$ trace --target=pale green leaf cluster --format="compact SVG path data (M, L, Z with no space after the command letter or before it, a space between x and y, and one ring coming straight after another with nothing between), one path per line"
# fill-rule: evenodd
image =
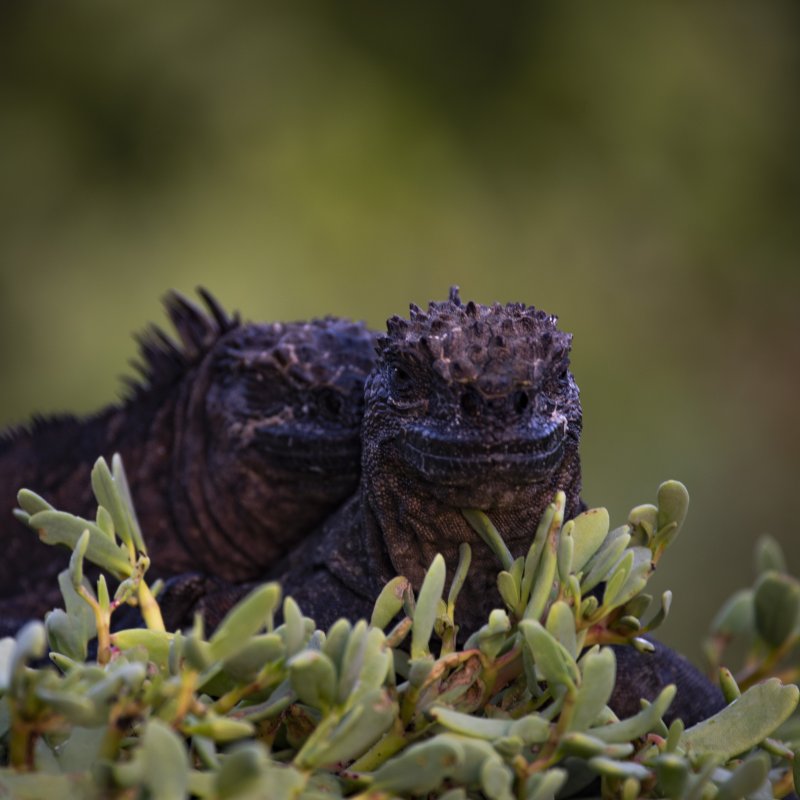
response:
M340 620L322 632L275 583L262 585L242 600L209 637L199 617L189 631L164 631L156 595L145 579L149 561L119 459L111 470L100 460L91 477L99 508L94 523L54 510L32 492L20 492L21 517L48 543L66 544L74 553L59 581L65 605L0 644L0 790L14 797L113 798L363 798L428 797L545 800L556 797L769 798L790 792L800 729L789 719L798 702L798 688L767 676L790 657L798 635L798 582L788 574L778 546L767 542L758 554L759 577L754 589L735 597L715 622L714 655L735 636L745 635L753 649L742 680L723 670L721 684L731 704L713 718L686 730L678 720L668 728L662 720L676 692L671 685L630 719L618 719L608 705L616 679L615 655L607 643L628 643L645 651L652 645L642 636L662 623L670 607L668 592L651 612L652 598L643 592L655 566L680 529L689 503L685 487L673 481L661 485L656 504L635 507L625 525L611 530L605 509L594 509L564 523L564 496L559 494L544 515L526 555L514 558L490 520L478 510L464 510L465 516L499 558L498 588L503 605L459 648L458 603L472 554L465 544L449 587L443 557L435 557L417 593L403 576L390 581L377 600L370 622ZM113 631L113 612L123 604L139 604L146 627ZM120 582L112 597L104 576L93 587L83 574L85 558ZM98 658L86 661L94 637ZM47 652L54 667L41 664Z
M787 658L794 654L800 644L800 581L788 572L783 555L776 541L765 536L759 542L756 554L756 579L753 587L738 591L723 606L712 623L711 635L706 643L706 650L709 661L716 667L721 664L731 642L744 643L747 649L744 659L746 665L737 677L742 685L748 686L770 674L783 664L781 675L788 681L797 681L800 675L797 664L785 664Z

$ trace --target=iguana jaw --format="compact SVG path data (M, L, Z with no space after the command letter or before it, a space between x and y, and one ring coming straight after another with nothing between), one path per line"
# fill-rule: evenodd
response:
M319 474L356 475L359 467L361 447L359 433L357 429L349 435L337 435L320 430L306 431L293 426L287 428L266 427L258 432L253 443L260 454L280 469L311 472Z
M553 473L562 460L567 433L567 419L560 414L545 418L535 418L529 426L513 431L499 440L475 433L466 434L460 429L449 430L436 427L418 425L405 428L398 439L398 448L401 459L427 482L443 486L460 486L468 483L474 486L478 475L485 481L504 485L537 483Z

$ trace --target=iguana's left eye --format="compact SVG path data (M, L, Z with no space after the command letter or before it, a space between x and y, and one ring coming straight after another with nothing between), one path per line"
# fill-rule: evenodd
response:
M332 389L324 389L321 393L318 401L322 410L329 416L336 417L340 415L344 406L342 396Z
M410 373L401 366L395 365L390 368L390 376L392 393L401 398L408 398L413 391L413 379Z

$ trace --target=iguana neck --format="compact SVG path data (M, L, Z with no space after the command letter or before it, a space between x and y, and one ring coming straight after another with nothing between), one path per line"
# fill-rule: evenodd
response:
M467 542L472 552L471 566L457 606L457 620L463 631L470 632L486 621L489 611L502 606L496 583L501 565L486 543L472 530L459 509L444 505L418 487L413 493L408 491L388 462L381 481L374 486L367 474L362 480L362 518L359 532L363 542L362 548L367 566L364 572L384 582L398 573L408 577L417 592L431 562L437 553L443 554L447 566L448 586L458 564L460 544ZM585 507L580 499L581 477L578 453L576 449L568 452L558 471L552 475L546 485L533 484L518 490L515 501L509 505L486 509L486 513L503 536L514 557L525 555L532 541L541 517L558 490L564 491L567 498L565 518L573 517Z
M399 573L410 579L415 591L419 591L426 571L436 554L441 552L447 564L448 586L457 566L460 543L469 542L472 552L471 568L457 605L457 621L463 633L468 634L485 622L491 609L503 606L496 585L500 565L495 555L466 522L460 510L442 505L432 496L421 493L404 493L402 481L397 481L398 472L388 464L378 492L367 475L363 476L359 494L333 518L319 536L315 559L318 567L328 570L357 595L372 602L386 582ZM567 494L566 517L572 517L584 508L580 498L580 467L576 451L569 454L547 487L532 485L516 505L487 511L515 557L525 554L535 534L539 519L557 491L562 490ZM320 608L322 626L348 611L332 606L328 620L328 608Z

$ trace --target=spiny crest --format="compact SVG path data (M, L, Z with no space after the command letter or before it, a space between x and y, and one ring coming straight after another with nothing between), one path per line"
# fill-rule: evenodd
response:
M242 327L238 336L226 342L221 368L229 369L235 366L257 366L266 373L273 373L298 388L332 386L347 389L351 385L361 385L375 363L375 333L361 323L330 316L305 322L253 324Z
M134 367L141 375L141 381L128 379L130 396L141 395L151 389L171 384L182 377L188 369L210 351L221 337L241 324L238 314L229 315L215 298L203 287L198 287L197 292L205 303L206 309L174 290L169 291L163 301L169 318L176 330L178 339L173 339L157 326L152 326L134 337L139 345L141 360L132 362Z
M485 305L461 301L457 287L452 287L447 302L430 302L426 312L412 303L408 320L395 316L387 321L387 333L378 340L378 353L384 359L396 359L429 366L447 383L474 382L480 390L488 394L507 391L511 385L534 385L543 377L568 366L572 336L557 329L557 317L521 303Z
M6 452L20 439L49 431L66 436L78 437L82 431L82 420L72 414L61 413L48 416L35 413L28 422L13 424L0 431L0 453Z

